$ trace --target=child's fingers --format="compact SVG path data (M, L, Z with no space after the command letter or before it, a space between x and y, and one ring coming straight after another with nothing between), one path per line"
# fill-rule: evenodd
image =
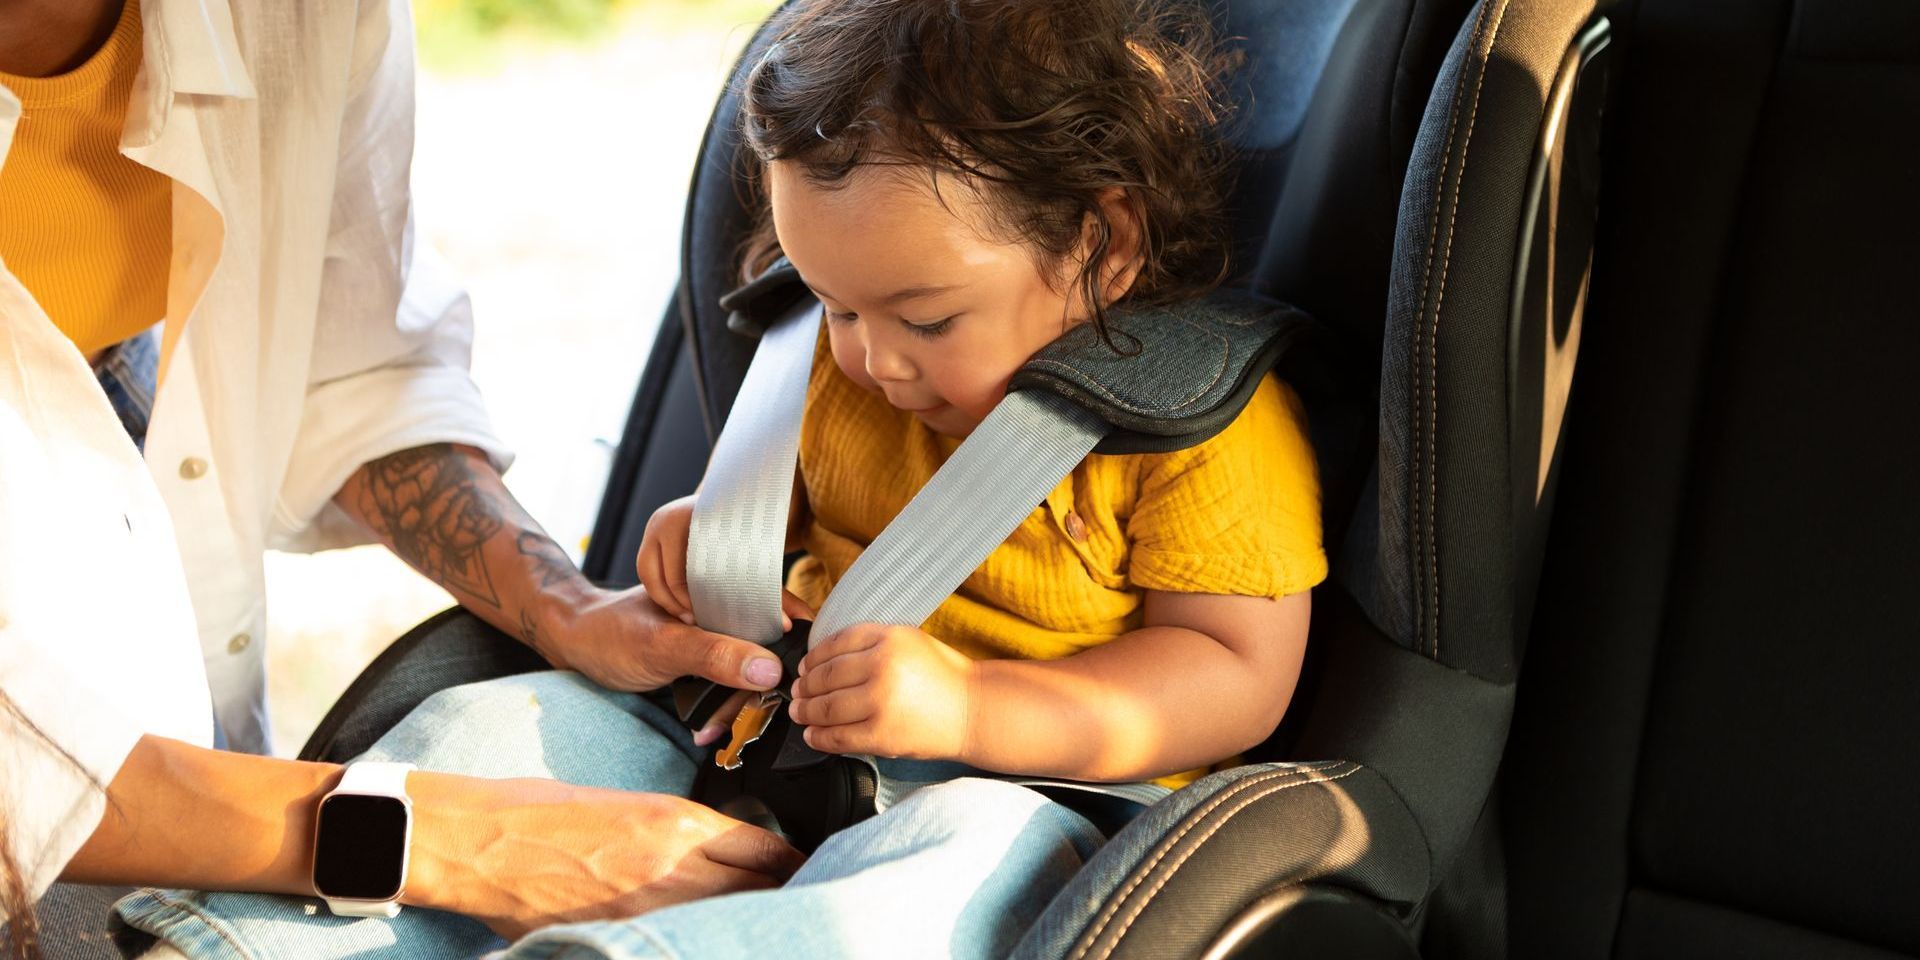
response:
M676 605L675 615L691 625L694 621L693 607L690 590L686 582L685 567L685 556L683 552L677 559L678 562L673 562L675 558L668 558L663 576L667 590L673 597Z
M797 678L794 685L794 694L799 697L821 696L833 691L865 685L875 673L875 662L868 650L859 650L816 663Z
M662 556L663 574L667 588L674 596L679 607L678 614L683 621L690 624L694 622L693 604L686 574L689 529L686 525L674 524L662 532Z
M870 726L864 722L829 726L807 726L803 728L803 738L808 745L821 752L837 754L862 753L882 753L875 749L877 744Z
M784 630L792 630L794 619L809 620L815 619L815 612L806 602L790 591L783 590L782 603L782 621Z
M797 673L803 677L811 670L835 657L868 649L878 644L886 627L875 624L856 624L814 646L798 664Z
M657 542L650 538L644 540L636 557L635 567L640 584L645 588L648 598L671 615L673 614L671 598L664 587Z
M727 699L708 721L694 736L694 741L697 746L707 746L725 738L733 722L750 697L758 695L750 691L738 691Z
M789 706L790 717L797 723L808 725L835 726L861 722L872 715L872 702L863 688L839 690L816 696L796 697Z

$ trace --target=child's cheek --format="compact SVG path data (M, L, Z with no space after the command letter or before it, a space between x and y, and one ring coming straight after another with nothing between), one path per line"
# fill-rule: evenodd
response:
M1007 377L984 381L978 379L962 384L957 384L943 395L946 402L967 414L975 421L984 419L1004 397L1011 378L1010 373Z
M830 334L829 345L836 365L844 376L863 389L879 393L879 389L866 372L863 354L858 346L845 343L838 334Z

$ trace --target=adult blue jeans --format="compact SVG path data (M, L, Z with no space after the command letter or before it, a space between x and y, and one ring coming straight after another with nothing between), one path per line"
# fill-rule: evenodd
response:
M506 960L641 959L1003 957L1103 841L1085 818L1021 786L970 777L921 788L880 815L830 838L784 888L714 897L624 920L560 925L536 932L509 946L475 920L413 907L391 920L335 918L314 898L145 890L130 896L115 907L120 921L164 939L190 958L419 960L501 953ZM661 709L638 695L611 693L572 673L548 672L505 678L439 692L379 741L364 759L412 762L421 769L488 777L548 777L590 786L685 795L692 783L697 754L685 729Z

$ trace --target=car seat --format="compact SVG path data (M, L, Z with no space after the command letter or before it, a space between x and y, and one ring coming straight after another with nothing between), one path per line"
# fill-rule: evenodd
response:
M1328 491L1333 579L1317 593L1309 669L1285 725L1264 753L1275 760L1215 774L1154 806L1093 861L1032 928L1020 952L1030 957L1253 956L1314 945L1346 955L1410 956L1425 901L1467 839L1491 786L1512 703L1513 680L1552 489L1561 394L1576 341L1592 218L1593 125L1605 92L1607 23L1588 0L1485 0L1470 9L1449 0L1265 0L1224 5L1224 34L1243 37L1249 60L1233 86L1241 119L1234 133L1244 166L1234 201L1237 281L1303 306L1338 333L1358 363L1328 371L1347 389L1323 392L1310 413ZM690 456L725 420L754 343L729 332L716 303L733 278L733 250L747 219L733 184L735 97L719 103L697 164L685 227L681 284L636 396L585 567L591 577L625 583L644 522L656 505L693 489L701 464ZM403 637L340 699L301 756L340 761L356 754L434 689L540 666L523 649L466 615L450 611Z
M1920 622L1914 607L1920 537L1920 400L1909 369L1920 352L1920 315L1908 282L1920 257L1920 6L1892 0L1641 0L1617 17L1623 58L1619 107L1610 130L1593 304L1572 399L1559 503L1496 807L1437 898L1427 945L1431 956L1642 960L1657 957L1854 960L1920 955L1920 782L1912 763L1920 754Z

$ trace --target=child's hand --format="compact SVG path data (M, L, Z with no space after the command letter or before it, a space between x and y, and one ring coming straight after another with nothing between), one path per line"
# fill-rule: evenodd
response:
M690 594L686 582L686 560L689 532L695 497L690 495L660 506L648 521L636 561L637 573L649 599L669 614L688 624L695 623Z
M688 624L695 624L695 618L686 576L688 542L695 495L689 495L660 506L648 521L636 560L637 574L650 599L670 615ZM804 602L789 592L783 591L782 610L782 630L791 630L795 614L810 620L813 611Z
M865 623L850 627L811 650L800 663L789 715L805 726L804 740L817 750L834 753L857 753L918 759L963 759L968 745L975 666L971 659L916 628Z

